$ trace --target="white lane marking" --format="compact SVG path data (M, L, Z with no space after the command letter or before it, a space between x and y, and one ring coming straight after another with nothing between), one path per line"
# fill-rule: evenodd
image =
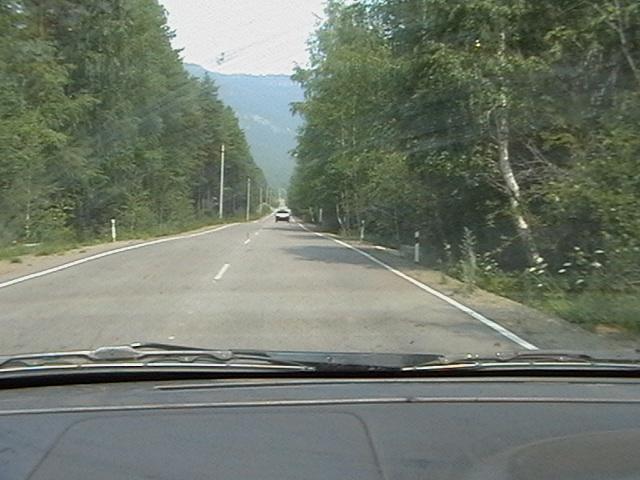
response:
M247 238L244 242L244 243L246 246L249 242L250 244L251 239L249 238Z
M260 231L257 231L257 233L256 231L254 235L257 236L259 235Z
M230 266L231 265L227 263L225 264L224 264L218 273L213 279L217 281L221 279Z
M237 225L237 222L201 232L164 238L142 243L118 248L80 259L41 271L13 279L0 284L0 289L4 288L33 279L46 275L54 273L79 265L108 256L136 249L159 244L183 239L192 238L216 232L232 226Z
M298 223L303 229L320 237L328 239L333 241L362 255L371 261L409 282L426 292L440 299L484 324L488 327L496 331L513 342L528 350L537 350L537 347L506 328L491 320L483 315L425 284L388 265L380 260L365 252L347 243L340 240L318 232L314 232L301 223Z

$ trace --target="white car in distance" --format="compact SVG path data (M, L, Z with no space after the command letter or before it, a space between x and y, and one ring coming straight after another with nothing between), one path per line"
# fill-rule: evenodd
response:
M291 211L287 208L280 208L275 211L274 217L275 215L275 221L276 223L282 221L290 222L291 216Z

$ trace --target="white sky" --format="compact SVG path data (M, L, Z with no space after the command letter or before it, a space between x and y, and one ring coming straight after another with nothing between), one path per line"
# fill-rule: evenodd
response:
M323 0L158 0L168 12L168 22L176 34L173 44L174 48L182 48L182 56L185 62L198 64L210 70L222 73L290 74L295 64L305 65L307 61L306 41L323 13ZM224 61L219 61L224 52Z

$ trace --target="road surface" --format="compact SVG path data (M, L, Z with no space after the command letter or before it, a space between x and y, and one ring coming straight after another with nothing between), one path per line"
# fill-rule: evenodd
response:
M519 347L497 331L328 237L321 237L295 223L274 223L271 216L259 221L233 225L217 231L128 250L5 287L1 287L6 278L0 278L0 354L85 348L142 341L162 342L215 348L247 348L285 350L405 352L491 352Z

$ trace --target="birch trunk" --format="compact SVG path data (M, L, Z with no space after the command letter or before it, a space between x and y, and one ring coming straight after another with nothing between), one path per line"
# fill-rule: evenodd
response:
M522 212L522 204L519 184L514 174L510 158L509 139L508 100L505 90L503 78L501 78L499 105L497 112L497 139L499 154L499 158L498 165L508 194L511 212L518 233L525 247L529 263L534 264L539 263L541 259L531 232L530 226ZM502 68L506 62L506 35L501 31L500 38L499 58Z

